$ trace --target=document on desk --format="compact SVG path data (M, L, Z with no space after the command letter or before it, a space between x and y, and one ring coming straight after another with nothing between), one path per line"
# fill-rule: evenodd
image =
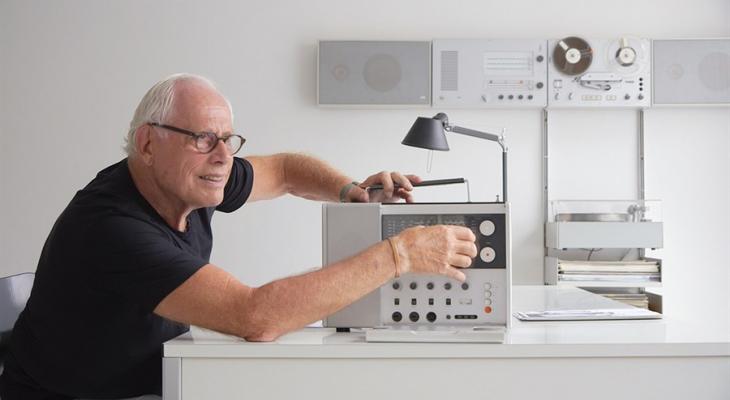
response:
M602 309L594 310L582 310L578 309L570 310L555 310L535 311L515 312L513 315L520 320L525 321L560 321L583 320L614 320L637 319L658 319L663 318L661 314L645 309L633 308Z

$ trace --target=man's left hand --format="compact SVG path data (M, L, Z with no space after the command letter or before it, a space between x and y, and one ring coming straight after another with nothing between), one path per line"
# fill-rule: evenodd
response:
M409 203L413 202L413 197L412 192L413 188L412 184L421 182L421 178L415 175L404 175L398 172L393 172L383 171L369 177L358 186L350 189L346 196L347 202L374 202L389 203L396 202L402 199ZM382 185L383 189L367 190L368 187L377 184Z

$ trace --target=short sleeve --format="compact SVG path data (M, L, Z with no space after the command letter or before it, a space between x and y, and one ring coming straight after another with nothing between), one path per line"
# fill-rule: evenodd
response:
M249 161L242 158L234 158L231 173L224 190L224 200L216 208L216 210L228 213L236 210L243 205L251 194L254 177L253 168Z
M182 249L169 234L149 222L129 216L105 217L89 227L87 241L90 246L85 255L88 259L84 264L91 266L90 274L93 278L89 282L95 286L91 289L99 290L137 304L146 312L150 312L170 293L178 287L208 262L201 258Z

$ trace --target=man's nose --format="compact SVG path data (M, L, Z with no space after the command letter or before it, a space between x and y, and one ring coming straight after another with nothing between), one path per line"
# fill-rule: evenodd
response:
M227 145L223 140L219 140L213 149L210 153L212 157L212 161L217 162L225 162L228 158L233 157Z

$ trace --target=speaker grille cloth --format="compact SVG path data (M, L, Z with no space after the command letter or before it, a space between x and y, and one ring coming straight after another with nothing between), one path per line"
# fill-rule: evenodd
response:
M458 91L458 51L441 51L441 91Z

